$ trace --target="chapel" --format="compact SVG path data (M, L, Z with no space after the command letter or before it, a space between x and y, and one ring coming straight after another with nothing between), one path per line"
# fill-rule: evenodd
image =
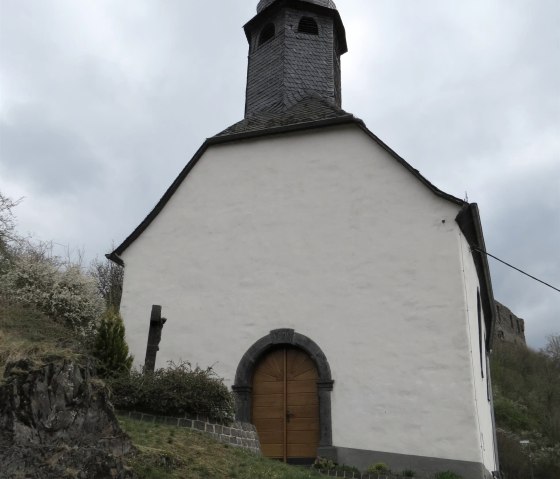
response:
M212 366L236 396L236 418L256 425L263 455L290 463L309 464L319 456L363 469L382 461L396 471L410 469L420 475L452 470L466 479L492 478L498 469L489 362L495 319L493 294L478 207L437 188L365 126L364 121L342 109L341 57L348 49L343 21L333 0L259 0L256 15L243 27L249 44L245 113L240 121L205 141L139 226L108 257L125 267L121 312L125 322L128 344L138 363L159 366L182 359L203 367ZM167 321L158 332L159 352L151 341L150 316L154 304L162 308Z

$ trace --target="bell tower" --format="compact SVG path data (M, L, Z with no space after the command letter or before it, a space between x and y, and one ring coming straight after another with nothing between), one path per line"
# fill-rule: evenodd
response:
M282 112L308 96L317 96L337 107L341 108L341 75L340 58L347 50L345 29L333 0L260 0L257 7L257 15L245 25L244 29L249 43L249 54L245 114L246 118L265 112Z

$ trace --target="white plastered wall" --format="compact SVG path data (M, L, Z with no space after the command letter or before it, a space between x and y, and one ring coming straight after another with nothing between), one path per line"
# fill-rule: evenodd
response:
M498 469L495 456L496 450L493 419L492 414L491 389L488 382L490 373L486 345L486 338L488 334L486 330L484 312L482 308L480 321L482 332L479 336L478 301L477 296L481 288L470 247L465 237L460 234L460 243L465 291L466 315L472 362L473 393L476 409L477 421L480 437L481 456L488 471L494 471Z
M465 288L459 229L454 219L460 207L438 197L355 125L243 141L210 147L156 219L122 255L126 265L122 311L131 348L139 363L144 359L151 304L162 304L166 322L158 355L158 366L180 358L205 366L211 365L231 386L240 358L253 343L276 328L292 328L314 340L326 354L336 383L332 394L333 440L335 446L481 462L480 433L473 388L471 347L466 321Z

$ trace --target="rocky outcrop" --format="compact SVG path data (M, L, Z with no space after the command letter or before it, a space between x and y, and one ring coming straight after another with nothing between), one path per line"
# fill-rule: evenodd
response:
M56 479L62 478L91 479L122 479L136 477L122 464L122 457L132 451L132 444L119 425L105 387L102 382L92 378L90 365L81 365L69 360L56 360L39 367L29 360L21 360L7 365L0 391L0 478Z

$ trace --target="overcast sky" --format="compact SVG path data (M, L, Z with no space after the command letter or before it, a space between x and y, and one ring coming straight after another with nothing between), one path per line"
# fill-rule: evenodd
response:
M103 255L127 236L147 214L206 137L212 136L243 117L247 54L247 43L241 27L254 15L257 0L0 0L0 191L14 198L26 198L16 211L19 231L75 249L84 249L88 258ZM450 194L479 203L488 251L560 288L560 0L337 0L346 27L349 51L343 58L343 108L363 119L368 127L437 186ZM548 334L560 333L560 294L490 260L495 297L525 319L529 344L541 348Z

